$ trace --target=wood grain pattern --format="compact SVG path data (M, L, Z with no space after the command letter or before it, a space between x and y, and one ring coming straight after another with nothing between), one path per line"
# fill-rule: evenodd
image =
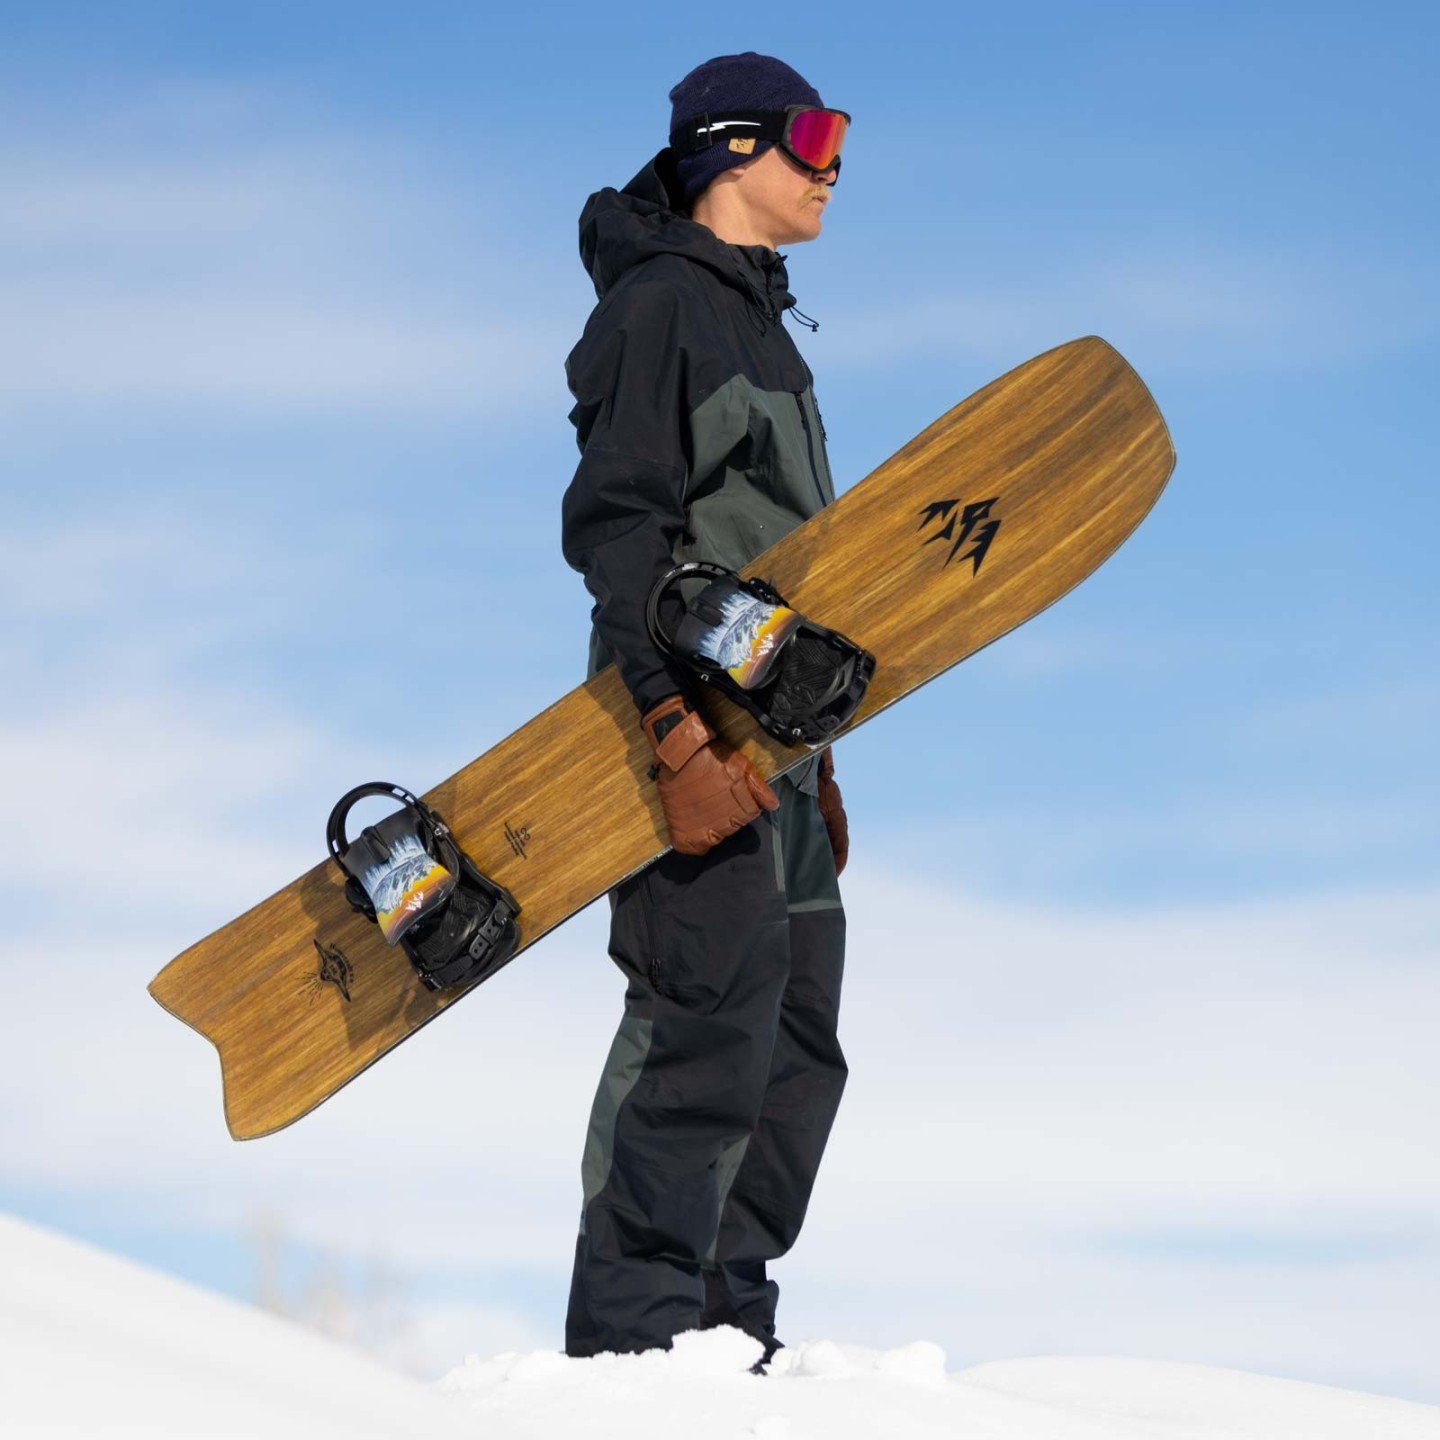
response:
M848 635L876 655L877 670L852 729L1053 603L1096 569L1144 518L1170 476L1175 457L1163 419L1139 377L1107 342L1091 336L1051 350L1005 375L952 409L861 482L746 568L771 580L796 609ZM420 986L402 952L383 943L377 927L348 909L337 868L327 858L286 888L175 958L149 986L158 1003L213 1041L221 1055L226 1121L237 1140L270 1133L305 1114L467 991L438 995ZM645 774L651 757L629 695L612 665L423 797L440 811L477 864L518 898L523 949L668 848L656 787ZM1000 526L978 571L961 556L946 564L951 546L923 521L925 506L952 498L963 504L992 498ZM771 777L805 758L764 735L745 712L707 689L707 712L726 738ZM353 966L348 998L320 977L316 941L339 949Z

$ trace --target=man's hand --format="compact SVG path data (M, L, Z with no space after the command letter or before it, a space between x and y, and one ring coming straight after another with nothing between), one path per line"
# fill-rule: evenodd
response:
M779 799L747 758L720 739L703 717L678 693L659 703L644 716L641 723L656 755L655 774L673 848L684 854L700 855L759 816L761 809L773 811L779 806Z
M826 826L835 860L837 878L843 870L848 856L848 824L838 784L833 779L834 764L831 750L827 747L823 753L818 771L818 795L820 811Z

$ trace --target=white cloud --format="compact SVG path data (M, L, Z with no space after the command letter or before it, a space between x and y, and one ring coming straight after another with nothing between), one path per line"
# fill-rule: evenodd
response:
M1426 1020L1440 1001L1440 900L1428 893L1371 892L1214 907L1083 910L997 904L881 871L873 861L846 871L849 948L842 1030L852 1076L800 1248L782 1269L792 1334L836 1334L885 1344L932 1333L967 1359L1045 1349L1103 1348L1256 1365L1289 1374L1386 1376L1391 1389L1436 1380L1408 1321L1440 1277L1433 1221L1440 1181L1430 1104L1440 1073ZM496 1304L508 1304L504 1275L515 1268L564 1275L573 1241L584 1118L619 1009L622 981L603 954L607 911L602 901L304 1120L268 1139L236 1146L223 1132L217 1062L208 1044L158 1011L142 988L175 941L164 927L110 926L95 912L88 943L8 940L0 964L8 993L0 1088L25 1098L0 1117L0 1141L12 1183L126 1197L151 1223L234 1229L257 1203L279 1212L293 1236L334 1252L382 1255L403 1273L465 1275Z
M0 591L10 704L0 719L0 747L13 813L27 816L24 832L7 835L6 874L16 888L16 910L56 916L51 928L95 934L104 916L122 928L147 912L224 920L239 894L267 893L313 862L312 847L293 842L293 806L327 781L340 794L343 778L377 759L360 744L344 742L278 701L254 677L205 662L229 641L257 645L293 626L298 603L319 581L287 539L214 514L209 522L117 506L0 534Z
M312 217L317 182L328 205L335 202L334 181L325 181L319 155L307 166L305 152L292 149L223 159L219 164L142 154L130 156L127 164L93 163L71 154L11 156L0 172L0 246L81 245L88 249L140 243L168 248L202 242L233 242L239 232L270 221L291 224Z
M985 666L1007 678L1023 682L1041 681L1078 672L1092 673L1122 669L1147 671L1168 663L1169 657L1163 647L1148 637L1113 628L1107 631L1051 620L1043 626L1026 626L1004 637L1002 642L983 651Z
M1367 746L1376 744L1376 736L1432 737L1440 727L1440 684L1432 675L1416 673L1362 686L1343 686L1316 693L1298 693L1257 703L1245 722L1250 732L1278 744L1353 744L1359 736Z
M576 320L493 281L514 268L519 244L460 212L454 197L432 189L382 140L322 134L298 112L271 137L257 123L257 97L229 97L227 125L208 126L214 98L202 93L168 99L169 129L142 108L117 107L113 134L98 120L82 133L52 136L29 151L16 147L0 171L0 406L15 413L62 405L73 421L76 406L199 404L243 415L305 413L360 406L365 413L511 415L532 405L563 406L563 357Z
M1097 799L1082 793L1045 802L982 803L955 793L943 817L927 806L907 815L878 817L867 829L873 849L940 883L958 875L980 892L1031 893L1056 883L1068 889L1083 881L1123 887L1140 866L1146 888L1161 876L1173 886L1195 885L1209 866L1248 867L1249 884L1269 886L1286 867L1364 867L1366 873L1429 853L1438 838L1434 807L1424 794L1354 795L1341 774L1328 792L1315 785L1298 794L1278 784L1250 794L1230 795L1179 783L1157 795Z
M359 296L349 303L244 282L187 287L185 294L142 286L86 285L69 279L46 285L31 283L0 290L7 323L0 344L0 406L204 402L232 411L283 414L363 405L368 412L514 414L516 407L555 408L566 336L558 326L537 322L433 317Z
M187 610L204 605L207 623L217 623L217 600L248 580L244 618L250 624L284 578L295 574L300 556L285 534L262 533L254 518L213 513L206 525L198 516L177 517L156 501L141 505L122 498L120 502L48 517L46 523L0 530L0 601L5 607L7 625L35 633L60 618L112 619L120 626L140 628L139 611L175 604L179 596ZM154 615L146 615L147 632Z
M191 918L246 893L263 896L315 862L314 849L265 833L263 813L307 785L318 767L333 768L334 743L318 729L252 700L243 709L179 696L104 700L77 712L48 717L42 725L0 727L0 753L8 770L7 793L17 813L28 817L23 835L12 833L8 875L14 883L64 907L66 925L88 919L99 941L106 909L178 911Z
M950 279L911 300L890 286L884 306L833 307L829 321L812 343L817 354L833 365L864 368L918 354L964 354L994 365L1012 365L1065 339L1099 333L1150 370L1161 366L1170 375L1306 371L1351 362L1435 333L1436 305L1413 301L1424 288L1407 279L1419 266L1399 255L1388 266L1366 265L1323 254L1199 247L1178 241L1087 259L1031 252L1028 272L1017 275L1013 256L973 256L967 268L973 286L958 291ZM924 290L923 267L917 267L917 285Z

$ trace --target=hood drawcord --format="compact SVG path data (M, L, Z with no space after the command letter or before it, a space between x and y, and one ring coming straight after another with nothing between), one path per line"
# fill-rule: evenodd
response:
M767 297L771 310L770 319L779 323L787 313L793 314L798 321L808 327L812 332L818 329L818 322L798 309L792 295L788 309L782 312L775 304L771 291L773 267L766 267L765 272L766 279ZM783 265L788 258L785 254L777 252L776 263Z
M783 309L777 305L774 297L772 285L772 268L765 268L766 292L765 298L768 309L768 319L771 323L779 324L788 316L792 316L800 323L808 328L813 332L818 330L819 322L800 310L792 295L787 297L790 303ZM786 257L781 254L778 258L782 263Z

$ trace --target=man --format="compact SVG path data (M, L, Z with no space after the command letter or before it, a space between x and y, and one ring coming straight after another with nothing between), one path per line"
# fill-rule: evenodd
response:
M580 252L599 300L566 366L582 460L562 502L563 552L594 598L588 674L615 662L655 753L655 773L673 849L611 892L610 954L628 978L623 1015L593 1105L582 1169L584 1197L565 1334L570 1356L668 1346L678 1331L737 1324L774 1352L777 1287L765 1268L795 1243L847 1074L836 1031L846 925L837 880L847 854L846 822L827 749L769 784L707 724L698 680L653 647L644 614L652 584L679 559L708 559L737 570L835 498L809 370L781 322L793 303L780 246L818 237L849 117L825 109L816 90L782 61L751 52L708 60L672 89L671 142L622 190L591 194L580 217Z

